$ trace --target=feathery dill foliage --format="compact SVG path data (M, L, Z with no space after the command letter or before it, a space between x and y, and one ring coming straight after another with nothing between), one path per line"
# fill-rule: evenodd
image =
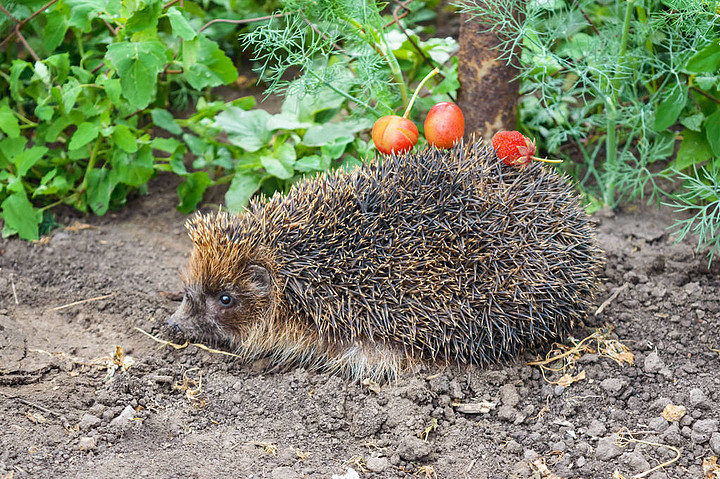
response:
M384 20L381 16L374 1L336 0L299 1L293 0L284 3L283 17L276 18L244 35L241 41L253 49L261 78L268 84L267 93L315 95L328 87L361 107L355 111L359 114L366 114L368 110L378 115L392 110L401 95L405 103L406 92L401 71L383 33ZM303 75L293 80L284 79L283 75L289 68L299 68ZM362 100L370 98L375 100L375 109Z
M718 175L714 174L720 165L720 57L715 50L720 39L720 2L703 0L531 0L466 0L459 3L461 10L496 32L500 39L499 58L516 65L521 86L520 124L525 133L538 137L540 145L551 153L563 157L581 157L583 162L565 162L594 203L615 207L623 201L647 197L648 201L659 202L665 193L657 180L664 179L683 184L683 192L674 197L674 206L697 214L694 218L679 224L683 236L689 232L697 234L701 245L712 246L711 257L720 247L711 234L720 227L720 208L706 208L717 201ZM675 156L676 140L682 140Z

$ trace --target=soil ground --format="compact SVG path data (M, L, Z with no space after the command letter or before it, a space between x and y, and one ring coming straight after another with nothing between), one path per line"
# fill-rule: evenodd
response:
M163 336L162 324L178 305L182 271L190 250L171 181L163 177L151 184L151 195L134 199L125 210L99 219L67 215L59 220L75 227L55 230L48 239L33 244L13 239L0 240L0 478L116 477L247 478L513 478L611 478L615 470L627 478L668 462L644 478L703 478L702 461L720 454L720 318L720 261L708 269L706 256L694 253L692 243L675 244L667 229L672 220L659 211L633 211L597 218L599 241L608 258L596 306L608 303L574 332L582 339L601 328L634 353L634 364L624 364L585 350L566 373L584 378L566 386L551 384L562 376L527 364L538 357L530 353L512 363L483 368L427 366L386 386L364 385L296 367L281 371L268 370L263 360L249 365L192 346L178 350L159 344L135 328ZM108 368L118 346L135 361L127 370ZM687 408L684 417L670 422L660 414L669 403ZM486 412L461 412L484 402L490 403Z

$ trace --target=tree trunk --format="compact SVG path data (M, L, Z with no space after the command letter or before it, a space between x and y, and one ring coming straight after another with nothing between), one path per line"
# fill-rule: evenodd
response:
M495 59L498 52L494 47L500 42L493 32L478 32L481 28L476 19L468 21L468 14L462 14L459 38L459 68L458 73L460 85L458 104L462 110L465 118L465 138L469 138L474 134L488 140L499 130L514 130L516 126L517 101L519 96L517 81L512 81L518 72L511 66Z

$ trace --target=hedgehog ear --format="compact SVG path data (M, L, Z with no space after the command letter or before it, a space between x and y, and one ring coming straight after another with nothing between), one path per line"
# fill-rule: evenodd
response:
M251 290L259 296L269 296L271 288L271 280L270 275L267 269L258 265L248 265L247 270Z

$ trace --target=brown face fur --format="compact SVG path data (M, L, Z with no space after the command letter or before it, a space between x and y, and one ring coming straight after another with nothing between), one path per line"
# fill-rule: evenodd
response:
M192 340L240 347L252 330L256 330L269 317L273 305L274 287L267 259L255 248L250 248L234 235L237 220L226 213L218 213L217 215L197 216L190 220L187 225L194 247L188 270L185 277L185 294L181 305L168 321L170 325L180 330Z

